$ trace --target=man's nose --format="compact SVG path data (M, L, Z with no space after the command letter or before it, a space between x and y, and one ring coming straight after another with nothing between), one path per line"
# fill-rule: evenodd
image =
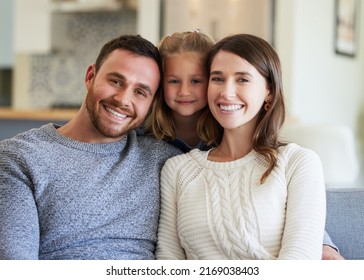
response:
M132 99L133 95L133 91L130 87L126 87L126 88L121 89L114 95L113 99L122 106L130 106Z

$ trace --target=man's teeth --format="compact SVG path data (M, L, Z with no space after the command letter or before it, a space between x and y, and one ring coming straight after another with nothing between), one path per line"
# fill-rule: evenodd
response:
M121 114L119 113L106 106L105 105L106 110L111 113L117 117L121 118L125 118L127 116L123 114Z
M220 105L220 109L221 109L225 111L236 111L241 109L242 107L242 105Z

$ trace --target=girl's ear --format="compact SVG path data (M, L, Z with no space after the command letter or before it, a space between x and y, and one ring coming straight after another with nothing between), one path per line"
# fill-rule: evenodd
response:
M94 80L95 74L95 65L93 64L89 66L86 73L85 82L87 88L91 85L93 78Z

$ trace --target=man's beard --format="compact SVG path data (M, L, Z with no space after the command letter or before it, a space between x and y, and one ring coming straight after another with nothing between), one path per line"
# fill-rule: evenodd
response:
M136 123L128 125L119 127L108 125L103 124L104 120L97 114L98 110L100 110L99 106L103 106L102 104L95 102L93 98L94 94L94 88L92 84L87 94L86 99L86 108L88 112L91 123L100 134L108 138L121 138L125 135L130 131L139 126Z

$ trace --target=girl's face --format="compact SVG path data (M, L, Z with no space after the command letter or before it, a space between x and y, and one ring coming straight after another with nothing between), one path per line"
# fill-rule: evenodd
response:
M238 55L224 51L219 51L212 60L210 71L210 79L208 89L208 104L213 115L224 129L234 129L240 127L245 127L252 131L254 130L259 110L260 111L265 100L269 94L266 84L265 78L258 72L256 68Z
M164 79L163 83L164 97L167 104L175 113L181 116L191 116L202 109L207 105L207 93L208 79L200 53L189 52L174 55L166 57L164 61Z

